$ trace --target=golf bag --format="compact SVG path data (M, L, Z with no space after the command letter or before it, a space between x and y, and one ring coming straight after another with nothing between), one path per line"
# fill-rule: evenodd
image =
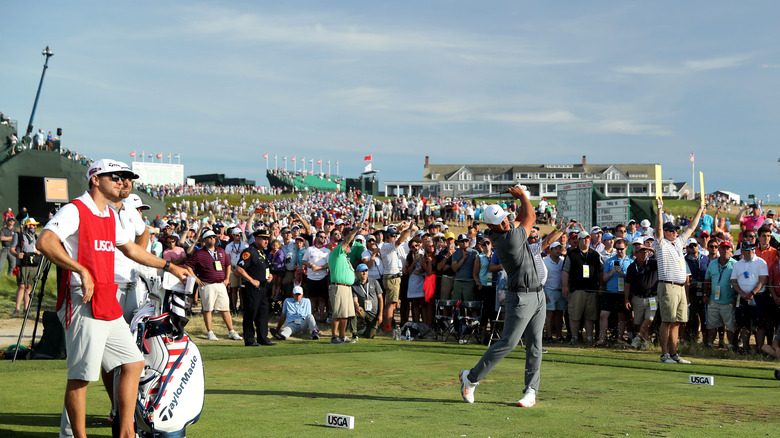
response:
M185 294L180 292L165 291L162 300L156 291L160 291L159 278L142 280L147 282L150 291L148 303L138 310L131 325L136 331L137 344L145 359L145 367L140 379L138 397L136 405L136 424L137 434L142 437L185 437L185 427L197 422L203 409L205 384L202 359L198 349L183 329L188 321L184 312Z

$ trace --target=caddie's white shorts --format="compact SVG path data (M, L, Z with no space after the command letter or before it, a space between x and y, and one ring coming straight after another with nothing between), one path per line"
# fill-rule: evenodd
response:
M91 302L82 303L83 293L81 287L72 287L71 292L71 309L70 322L65 329L68 303L64 303L58 312L58 316L64 328L67 357L67 379L72 380L97 381L100 377L100 366L107 372L124 364L143 361L144 359L132 336L128 325L122 316L110 321L95 319L92 312Z

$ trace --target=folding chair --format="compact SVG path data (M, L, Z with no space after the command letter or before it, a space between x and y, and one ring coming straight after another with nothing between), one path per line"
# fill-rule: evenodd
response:
M454 311L454 309L458 302L457 300L436 300L435 315L433 325L434 325L433 329L437 338L444 342L448 339L450 335L454 335L454 320L452 315ZM444 314L450 308L449 315Z
M467 344L472 338L478 343L480 342L479 335L481 327L480 321L481 319L483 308L483 301L462 301L460 307L460 311L458 316L460 329L457 334L458 342L465 341ZM471 313L476 313L473 315L469 314Z
M494 340L498 340L501 339L501 332L503 329L504 319L500 319L502 311L504 311L504 306L500 304L494 320L490 320L489 340L487 345L490 346Z

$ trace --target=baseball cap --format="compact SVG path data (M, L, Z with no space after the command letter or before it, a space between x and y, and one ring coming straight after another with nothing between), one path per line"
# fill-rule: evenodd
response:
M600 227L596 226L593 226L590 231L590 234L601 233L603 233L603 231Z
M292 291L293 295L298 294L303 294L303 290L301 286L294 286Z
M345 222L341 219L336 219L335 224L336 225L343 225L344 223Z
M720 243L719 248L727 247L729 248L733 248L733 246L731 242L726 240Z
M767 215L775 215L776 213L774 209L768 209L766 212Z
M359 264L358 264L355 269L356 272L361 272L368 271L368 269L369 269L367 265L363 263Z
M140 197L136 194L131 194L122 202L126 202L132 208L136 209L149 210L151 207L143 202Z
M307 240L304 237L299 235L299 237L298 235L295 239L297 242L297 240L301 240L305 242Z
M488 205L483 214L485 223L492 225L497 225L503 222L504 219L509 213L505 211L501 206L496 204Z
M216 237L216 234L211 230L207 230L207 231L203 233L202 238L205 238L203 239L210 237Z
M376 235L375 237L372 233L372 235L370 235L365 239L368 241L375 241L377 240Z
M645 245L641 246L636 250L639 251L644 250L654 252L654 248L651 246L643 246Z
M40 223L31 217L29 217L24 221L23 225L37 225Z
M241 233L241 229L236 227L235 229L234 227L231 233L233 235L240 235Z
M562 246L562 244L560 242L556 241L549 246L550 249Z
M285 227L281 229L280 233L282 234L286 233L290 233L291 231L291 229L287 227Z
M640 222L640 226L644 227L645 228L650 227L651 224L649 220L645 219L644 219Z
M693 238L689 238L687 241L686 246L689 246L694 245L698 246L698 242L697 240Z
M15 222L16 221L14 217L8 217L6 220L6 222L11 223L11 222Z
M392 236L396 236L400 235L400 234L397 229L393 228L389 228L385 233L388 237Z
M448 232L444 234L445 239L455 239L455 234L452 232Z
M671 222L667 222L663 224L663 231L673 231L677 230L677 227Z
M578 239L582 239L585 238L590 237L590 234L584 230L580 232L579 233L577 236Z
M365 238L364 236L359 234L360 235L355 236L354 240L357 241L361 241L365 242Z
M636 221L634 219L630 219L628 222L628 224L634 223L635 225Z
M95 175L99 175L109 173L130 173L132 179L138 179L139 175L135 174L130 167L130 166L123 162L109 159L101 159L94 162L87 170L86 177L88 179Z
M703 232L702 230L699 234L700 237L704 236L708 236L708 237L710 236L709 231L708 233L705 229Z
M468 236L465 234L462 233L458 235L457 240L458 242L463 241L468 241L470 240Z
M614 239L614 235L608 232L603 234L602 240L610 240Z
M774 224L774 220L771 218L766 218L762 224L762 226L771 225L773 225Z

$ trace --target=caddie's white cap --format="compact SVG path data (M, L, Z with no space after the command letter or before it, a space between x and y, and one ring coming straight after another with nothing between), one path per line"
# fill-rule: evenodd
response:
M294 286L293 291L292 290L293 295L298 294L303 294L303 290L301 286Z
M101 159L94 162L88 169L86 174L86 178L89 179L93 176L108 173L128 173L132 175L131 178L135 179L139 178L139 175L135 174L130 167L130 166L123 162L109 159Z
M484 220L487 224L492 225L497 225L501 224L504 219L509 213L503 210L500 205L493 204L488 206L483 214Z

